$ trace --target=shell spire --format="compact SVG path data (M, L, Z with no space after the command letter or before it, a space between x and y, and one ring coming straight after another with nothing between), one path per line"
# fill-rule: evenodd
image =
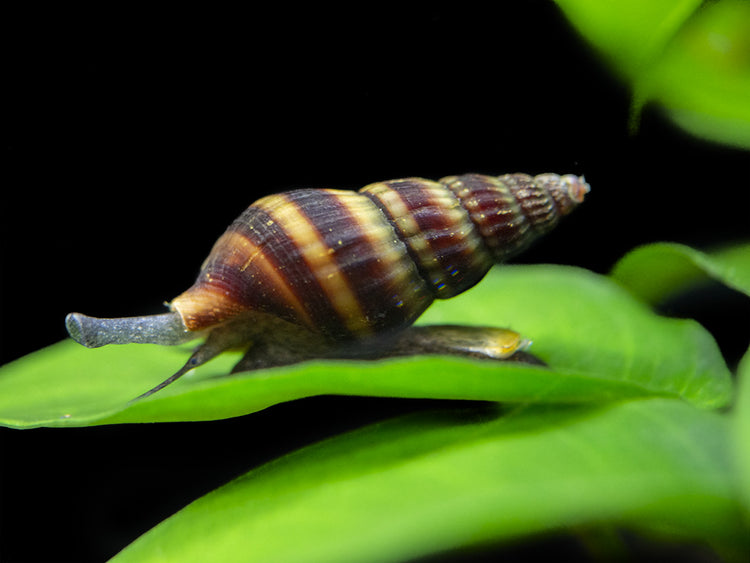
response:
M474 174L448 177L441 180L460 199L480 233L495 262L502 262L521 252L537 239L554 228L562 217L573 211L583 200L590 188L583 178L573 175L541 174L533 177L526 174L516 173L496 177Z

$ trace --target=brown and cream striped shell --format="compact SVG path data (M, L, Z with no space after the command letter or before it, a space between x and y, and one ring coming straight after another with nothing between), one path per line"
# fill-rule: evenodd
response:
M194 285L170 303L190 331L204 330L251 312L266 312L334 339L361 338L406 327L414 322L435 299L450 298L474 286L494 264L513 256L551 228L581 202L589 186L578 176L509 174L497 177L468 174L446 177L437 182L419 178L408 178L371 184L358 191L300 189L261 198L236 219L215 244Z

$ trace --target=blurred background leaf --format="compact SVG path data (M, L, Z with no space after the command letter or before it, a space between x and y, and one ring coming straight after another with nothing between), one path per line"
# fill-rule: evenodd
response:
M599 53L617 75L628 83L633 93L632 123L635 127L644 105L652 101L661 106L675 123L695 136L739 147L750 148L750 3L743 0L726 0L704 3L699 0L677 0L654 2L647 0L555 0L577 30Z
M635 295L651 304L657 304L671 294L684 290L688 287L713 279L749 296L750 296L750 243L732 245L707 253L680 244L660 242L638 247L628 253L616 263L611 272L611 276Z
M739 483L739 490L744 506L746 521L750 522L750 348L740 363L737 376L738 380L738 391L734 411L734 443L737 472Z

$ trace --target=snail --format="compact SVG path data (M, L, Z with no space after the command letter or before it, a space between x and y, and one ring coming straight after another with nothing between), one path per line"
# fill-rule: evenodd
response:
M547 173L534 176L519 173L496 176L469 174L445 177L437 182L415 177L374 183L357 191L300 189L263 197L244 211L217 240L192 287L171 301L169 312L150 316L104 319L71 312L66 318L66 328L73 339L87 347L138 342L172 345L206 337L179 371L137 399L149 396L227 349L243 346L250 347L232 372L285 365L316 358L346 358L369 359L419 353L444 353L506 360L523 352L529 343L514 331L490 327L438 326L411 326L435 299L451 298L469 289L482 279L494 263L502 262L522 251L581 203L589 188L583 177Z

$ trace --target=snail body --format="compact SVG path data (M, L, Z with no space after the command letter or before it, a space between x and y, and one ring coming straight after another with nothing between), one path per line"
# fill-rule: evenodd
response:
M409 328L434 300L454 297L478 283L494 264L514 256L550 230L582 201L589 188L583 179L575 176L510 174L498 177L469 174L446 177L437 182L416 177L370 184L358 191L301 189L263 197L244 211L215 243L192 287L171 301L169 314L121 319L97 319L72 312L65 321L70 335L82 344L92 347L109 343L140 342L175 344L207 333L206 341L179 372L143 396L148 395L229 347L254 342L246 357L237 366L242 369L290 363L313 357L376 357L414 345L417 350L464 350L454 332L436 329L426 337L424 328ZM501 338L511 338L513 351L522 346L519 336L506 330Z

